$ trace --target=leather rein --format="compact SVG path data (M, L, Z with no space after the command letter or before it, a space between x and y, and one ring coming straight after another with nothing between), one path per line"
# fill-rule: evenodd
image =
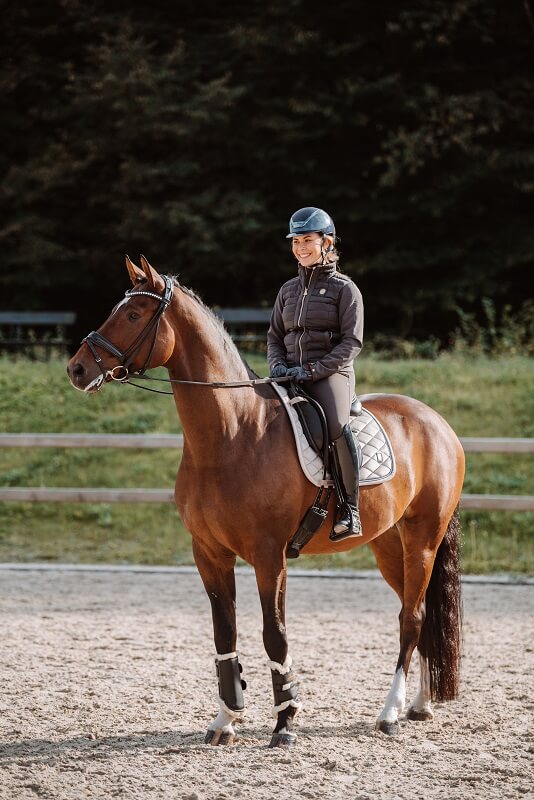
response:
M136 383L131 383L130 377L142 380L202 386L214 388L229 388L252 387L265 384L288 382L292 379L287 377L275 378L260 378L234 382L209 382L188 380L157 378L145 374L156 343L160 320L163 314L170 304L173 294L173 281L170 276L162 275L165 285L163 296L154 292L131 289L126 291L125 297L129 298L133 296L147 296L159 300L159 305L152 319L148 322L129 348L123 352L108 339L97 331L90 332L81 342L87 344L102 374L106 378L149 391L162 394L171 395L172 391L164 391L140 385ZM130 374L131 366L140 349L153 331L154 335L149 353L142 368ZM96 347L100 347L119 359L121 363L108 370L103 369L102 359L98 354Z

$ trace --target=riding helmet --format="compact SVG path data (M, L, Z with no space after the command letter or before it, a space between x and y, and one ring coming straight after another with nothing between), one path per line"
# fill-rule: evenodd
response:
M307 233L316 232L335 236L335 228L334 223L330 215L320 208L312 207L305 207L295 212L292 216L289 223L289 233L285 238L290 238Z

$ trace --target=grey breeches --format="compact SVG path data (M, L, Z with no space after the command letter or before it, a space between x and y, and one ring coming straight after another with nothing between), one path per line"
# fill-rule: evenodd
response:
M314 383L306 382L302 388L321 405L325 413L327 422L330 441L341 437L343 426L349 422L350 409L355 390L355 375L353 370L342 371Z

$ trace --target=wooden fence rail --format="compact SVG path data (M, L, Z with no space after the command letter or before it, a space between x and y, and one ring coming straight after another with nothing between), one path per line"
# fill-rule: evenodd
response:
M46 433L0 433L0 447L52 447L63 448L84 447L91 448L95 447L153 449L158 448L183 448L183 436L179 434L88 434L84 433L68 434ZM534 438L504 438L464 437L460 439L465 452L492 453L534 453Z
M0 501L92 503L172 503L174 491L167 489L151 489L131 488L127 489L83 488L17 487L0 487ZM81 447L136 448L140 449L167 448L180 449L183 445L183 435L177 434L0 434L0 447L54 447L58 448ZM534 511L534 496L478 494L463 494L462 499L463 509L486 510ZM534 453L534 439L520 438L495 438L465 437L460 440L466 452L489 453Z
M173 491L166 489L142 489L138 488L122 489L90 488L9 487L0 488L0 501L82 503L173 503ZM461 500L462 508L472 510L485 510L534 511L534 496L475 494L463 494Z

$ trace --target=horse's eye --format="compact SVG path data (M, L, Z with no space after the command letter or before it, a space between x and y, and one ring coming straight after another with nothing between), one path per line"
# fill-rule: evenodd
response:
M140 316L137 312L131 311L128 315L128 320L133 321L139 320Z

